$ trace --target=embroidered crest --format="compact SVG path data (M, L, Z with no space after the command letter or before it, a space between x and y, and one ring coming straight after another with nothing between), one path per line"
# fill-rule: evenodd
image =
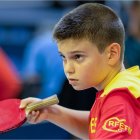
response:
M132 130L129 126L125 124L126 120L124 119L120 119L117 117L113 117L111 118L110 118L105 121L103 126L102 127L104 130L117 133L118 132L122 132L127 131L129 135L131 134Z

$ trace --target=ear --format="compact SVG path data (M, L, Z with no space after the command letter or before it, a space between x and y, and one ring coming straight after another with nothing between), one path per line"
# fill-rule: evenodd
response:
M120 59L121 47L118 43L113 43L108 46L106 52L107 50L107 54L108 64L112 66L113 65L114 65L119 62Z

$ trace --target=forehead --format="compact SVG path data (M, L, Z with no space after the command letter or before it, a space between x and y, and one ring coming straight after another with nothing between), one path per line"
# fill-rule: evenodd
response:
M96 45L89 41L85 39L78 40L74 39L65 39L67 40L59 41L58 44L58 50L63 53L76 51L80 51L87 52L92 50L96 48L97 48Z

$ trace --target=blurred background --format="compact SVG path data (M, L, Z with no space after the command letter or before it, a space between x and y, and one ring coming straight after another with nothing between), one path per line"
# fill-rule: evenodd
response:
M42 0L31 0L27 1L17 0L16 1L10 0L1 0L0 3L0 92L0 100L11 98L18 98L22 99L28 97L35 97L44 98L56 94L58 95L60 102L59 104L66 107L74 109L83 110L90 110L95 99L96 91L94 88L82 91L74 91L72 87L68 83L65 77L63 70L62 62L60 57L57 51L57 46L52 38L52 31L54 26L63 15L77 6L84 3L93 2L97 2L102 4L107 5L114 9L123 21L126 32L126 36L125 45L126 46L125 53L124 61L126 68L136 65L140 65L140 1L129 0L121 1L106 0L102 1L98 0L85 1L71 0L52 0L48 1ZM9 139L74 139L76 138L65 131L47 122L39 124L35 125L25 125L15 130L8 132L4 134L0 135L0 139L6 138Z

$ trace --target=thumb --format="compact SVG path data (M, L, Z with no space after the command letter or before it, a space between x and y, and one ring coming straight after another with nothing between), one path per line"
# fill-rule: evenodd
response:
M22 109L26 107L27 105L27 103L21 100L21 102L19 108Z
M42 99L32 98L34 97L30 97L28 98L23 99L22 98L19 108L23 109L21 108L26 108L27 106L28 105L34 102L39 101Z
M32 102L32 99L30 98L25 98L27 99L23 99L21 100L19 108L21 109L26 107L26 106Z

